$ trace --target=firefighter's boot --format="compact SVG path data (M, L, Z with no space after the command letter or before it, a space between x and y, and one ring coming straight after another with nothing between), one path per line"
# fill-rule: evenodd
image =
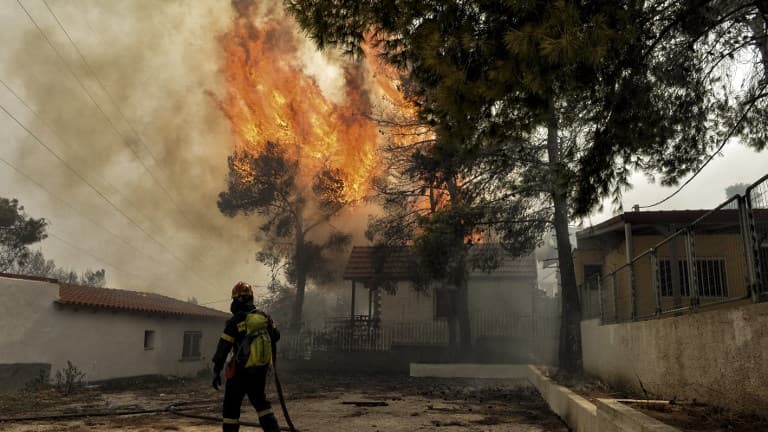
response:
M280 432L280 428L276 418L274 414L270 413L263 416L259 417L259 422L264 432Z
M240 425L236 423L224 423L223 426L223 432L239 432L240 428Z

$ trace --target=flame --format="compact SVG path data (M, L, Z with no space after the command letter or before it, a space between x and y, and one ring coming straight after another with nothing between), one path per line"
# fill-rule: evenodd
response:
M259 153L267 141L274 141L283 146L289 156L299 161L304 184L322 168L340 169L344 186L342 195L347 203L356 203L366 196L379 166L377 150L379 135L377 125L368 116L371 111L370 92L365 89L367 71L365 63L344 65L344 85L345 95L343 103L333 103L323 92L315 79L303 70L297 58L297 38L295 28L284 19L274 18L264 19L255 24L243 15L234 20L232 29L221 36L220 40L225 56L223 71L227 92L217 100L221 109L228 119L234 137L236 150Z

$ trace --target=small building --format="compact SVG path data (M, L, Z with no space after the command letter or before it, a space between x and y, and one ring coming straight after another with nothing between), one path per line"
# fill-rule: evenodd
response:
M180 376L191 376L210 366L210 359L229 314L216 310L158 294L123 290L67 285L52 279L0 274L0 388L7 390L22 387L42 372L53 378L56 371L64 369L69 361L84 373L87 381L156 374Z
M703 210L649 211L625 212L577 233L577 247L574 253L574 260L577 282L586 318L598 316L602 307L607 318L616 320L652 316L661 310L667 311L689 305L693 294L691 278L695 277L699 302L703 304L742 298L749 295L747 268L749 251L745 247L739 210L726 208L715 212ZM688 261L692 258L695 264L689 272ZM688 235L680 229L690 230Z
M351 306L348 321L360 326L377 327L381 332L385 346L443 346L448 343L449 335L447 317L453 315L456 291L453 286L432 282L418 291L413 284L414 275L419 272L410 249L406 247L382 249L377 247L355 246L351 252L343 277L351 286ZM503 351L513 347L526 352L528 339L538 338L540 342L537 357L548 363L556 345L559 323L557 301L538 288L536 259L533 254L518 258L501 253L498 267L491 272L471 271L468 282L468 304L474 345L491 345Z

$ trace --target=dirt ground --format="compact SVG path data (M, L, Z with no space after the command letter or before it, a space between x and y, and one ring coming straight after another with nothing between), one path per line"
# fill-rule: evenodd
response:
M638 410L665 423L675 427L684 432L718 432L727 431L750 432L763 432L768 431L768 417L751 414L738 413L700 403L688 402L686 403L658 404L632 403L628 405Z
M768 416L754 414L747 412L737 412L693 401L674 401L670 403L627 403L627 405L647 415L676 428L683 432L764 432L768 431ZM624 390L613 389L596 379L583 376L568 376L558 375L552 370L548 370L547 374L560 384L565 386L594 403L599 398L644 400L655 399L652 395L639 394Z
M553 414L535 391L521 382L486 380L452 380L383 375L339 375L283 372L282 377L289 411L298 430L317 432L387 431L396 432L434 430L445 431L512 432L567 431L563 423ZM223 395L210 388L207 380L152 379L121 382L95 388L87 388L65 398L51 389L0 397L0 417L63 414L90 411L110 412L143 409L163 409L173 403L188 401L204 401L187 412L215 417L220 417L220 400ZM167 431L210 432L221 430L218 423L180 417L167 412L143 415L94 417L66 420L44 420L0 423L0 431L17 432L46 432L127 431L144 432ZM281 423L285 427L273 387L267 390ZM256 421L253 408L243 405L243 421ZM344 402L378 402L380 406L358 406ZM244 427L240 430L259 430L254 427Z

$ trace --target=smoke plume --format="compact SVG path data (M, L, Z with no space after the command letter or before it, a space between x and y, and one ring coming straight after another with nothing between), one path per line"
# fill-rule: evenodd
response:
M0 77L9 87L0 86L0 103L72 169L68 168L8 118L0 120L4 137L0 155L50 191L45 193L20 174L0 165L1 194L20 198L31 214L51 220L51 232L69 242L69 246L51 238L43 245L47 254L63 265L76 268L107 268L110 286L159 292L182 298L195 296L200 302L226 299L228 287L238 279L266 283L266 271L254 261L253 233L259 222L243 217L227 219L216 209L216 196L224 187L227 155L244 142L231 118L244 112L228 104L233 101L228 45L238 30L237 20L249 20L248 28L259 33L238 36L261 38L263 52L249 52L253 55L273 55L276 67L298 74L294 77L262 76L265 86L290 78L305 93L293 95L284 126L301 145L320 142L316 155L316 162L333 163L346 170L359 188L365 188L376 167L378 131L373 123L363 118L386 90L367 64L350 64L332 53L319 53L284 12L279 1L234 1L231 6L218 0L105 2L94 0L46 2L23 2L27 12L17 6L0 15L5 50L0 55ZM360 238L369 208L361 204L343 215L343 227ZM313 129L319 121L333 120L326 129ZM308 104L318 118L309 118L302 103ZM256 79L240 90L255 92ZM265 106L264 115L270 114L275 106ZM367 191L357 190L356 200Z

